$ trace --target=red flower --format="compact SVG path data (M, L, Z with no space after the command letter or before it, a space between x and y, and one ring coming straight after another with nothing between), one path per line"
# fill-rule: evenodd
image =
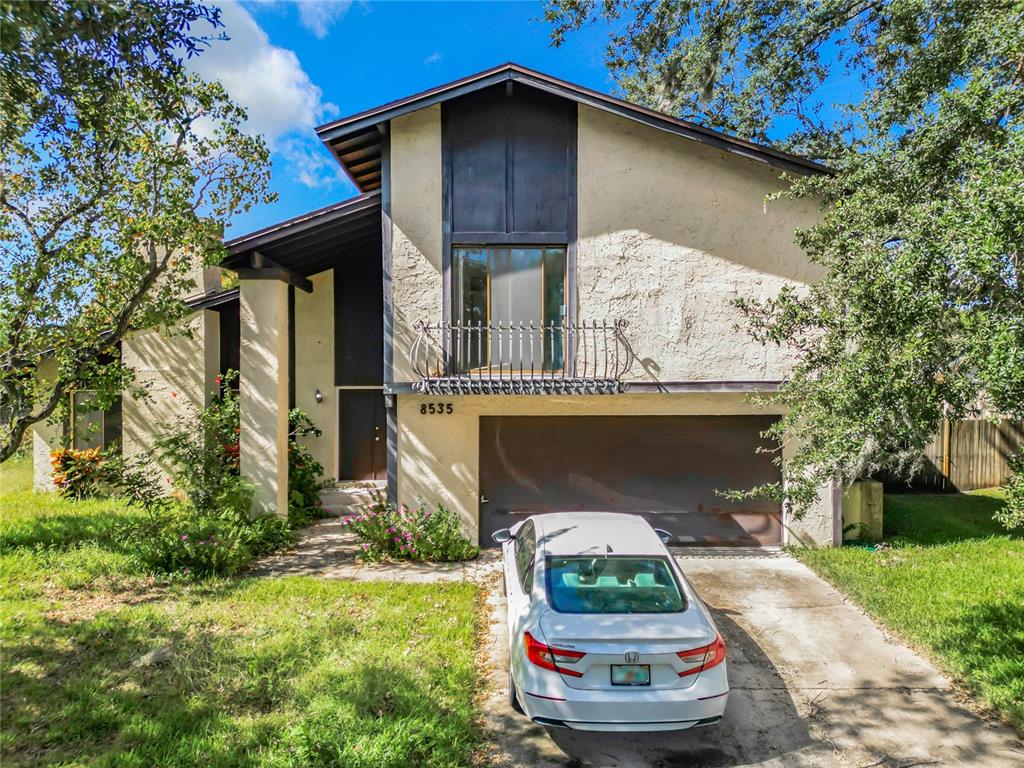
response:
M170 394L172 398L176 398L177 396L177 392L172 390Z
M222 377L219 375L215 377L215 383L219 385L222 383Z

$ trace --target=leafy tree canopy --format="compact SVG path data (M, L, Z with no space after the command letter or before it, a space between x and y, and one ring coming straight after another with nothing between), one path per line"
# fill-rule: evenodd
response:
M195 289L193 278L201 265L216 263L222 257L222 223L259 201L268 201L268 151L262 139L242 132L245 113L230 101L219 84L203 82L188 73L185 62L218 40L219 10L190 0L9 2L0 0L0 140L4 157L0 169L0 461L10 456L31 424L61 417L73 389L95 389L101 406L131 383L131 374L118 360L119 343L135 330L158 325L172 327L186 309L180 298Z
M549 0L545 8L555 46L588 22L603 21L612 29L606 60L626 98L753 140L773 143L831 165L835 174L794 178L786 194L816 197L822 204L820 224L796 235L811 260L825 267L825 278L808 290L786 290L770 301L739 300L753 336L765 342L794 345L802 358L774 402L788 410L769 436L799 448L784 470L785 494L796 511L807 509L824 482L853 480L879 471L910 476L940 419L988 415L1024 417L1024 1L1004 0ZM1012 494L1007 524L1024 524L1024 499ZM754 489L782 496L781 485Z

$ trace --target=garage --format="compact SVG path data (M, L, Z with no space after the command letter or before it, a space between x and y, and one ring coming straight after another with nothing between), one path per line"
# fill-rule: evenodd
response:
M779 469L771 461L773 454L757 452L772 445L759 436L777 417L765 416L498 416L480 418L479 482L481 543L491 545L491 533L535 513L578 510L626 512L642 515L655 526L671 532L674 544L697 546L768 546L782 544L781 512L779 503L761 499L733 502L721 497L715 490L741 489L781 479Z

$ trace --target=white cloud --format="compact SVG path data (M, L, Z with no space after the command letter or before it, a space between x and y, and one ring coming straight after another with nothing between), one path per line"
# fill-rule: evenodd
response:
M191 61L191 67L205 79L220 81L234 100L248 112L248 126L252 131L263 134L272 148L287 134L298 131L310 133L316 125L338 112L336 105L323 101L321 89L312 82L293 51L273 45L265 31L258 25L248 11L236 2L222 2L222 18L229 41L213 41L207 51Z
M443 57L441 53L437 51L435 51L425 58L422 62L426 65L430 65L438 63L442 60Z
M348 11L352 4L352 0L304 0L297 4L300 23L319 39L325 38L328 34L332 25L342 18Z
M343 182L345 177L340 165L317 143L298 137L293 137L283 141L279 148L279 154L286 161L293 176L301 184L310 188L328 187Z

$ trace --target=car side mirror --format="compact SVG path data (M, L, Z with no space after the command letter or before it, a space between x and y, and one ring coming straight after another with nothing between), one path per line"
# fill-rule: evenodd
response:
M491 537L494 542L498 544L502 544L512 539L512 535L510 529L506 528L494 532Z
M655 531L662 543L667 545L672 538L672 534L662 529L657 529L656 527Z

